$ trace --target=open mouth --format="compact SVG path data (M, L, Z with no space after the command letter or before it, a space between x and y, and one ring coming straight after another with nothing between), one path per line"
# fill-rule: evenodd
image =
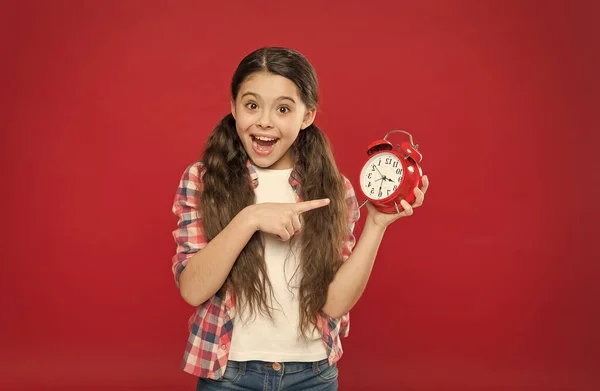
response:
M256 153L262 156L265 156L269 154L273 151L275 145L279 139L277 138L261 136L257 136L251 135L252 144L253 148Z

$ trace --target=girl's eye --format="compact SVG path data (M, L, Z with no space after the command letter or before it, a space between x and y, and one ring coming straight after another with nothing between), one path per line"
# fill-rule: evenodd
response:
M250 102L246 104L246 108L250 109L251 110L256 110L258 106L257 105L257 104L253 102Z
M283 114L290 112L290 109L289 108L285 106L282 106L278 108L278 111Z

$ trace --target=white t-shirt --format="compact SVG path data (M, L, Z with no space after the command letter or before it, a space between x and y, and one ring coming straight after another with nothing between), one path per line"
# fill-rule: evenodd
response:
M233 319L233 331L229 359L237 361L259 360L272 362L299 361L317 361L328 357L319 330L309 327L309 338L306 342L301 336L299 330L299 303L298 289L301 271L298 267L300 260L300 251L297 245L292 248L289 241L281 241L274 235L262 233L265 241L265 259L268 275L273 288L273 294L270 298L273 316L272 320L257 311L252 317L247 309L242 314L242 306L236 305L237 311ZM257 204L264 203L297 203L297 196L289 183L289 179L292 169L274 170L255 167L258 175L258 186L255 190ZM244 298L237 297L238 304Z

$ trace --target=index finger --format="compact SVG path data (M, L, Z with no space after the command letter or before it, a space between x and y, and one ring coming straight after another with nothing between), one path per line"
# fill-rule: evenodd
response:
M331 201L327 198L323 199L322 199L306 201L300 202L295 204L294 210L299 214L302 213L318 208L323 207L329 204L330 202Z

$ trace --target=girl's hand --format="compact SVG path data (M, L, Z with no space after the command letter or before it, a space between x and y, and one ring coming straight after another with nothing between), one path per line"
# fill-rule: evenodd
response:
M286 241L301 230L300 214L310 210L326 206L330 203L329 199L314 200L295 203L270 203L256 204L249 206L250 217L257 230L278 236L280 240Z
M389 214L378 211L369 201L366 205L368 210L367 220L368 218L371 222L380 227L384 228L401 217L412 216L414 208L420 207L423 203L425 194L429 186L428 178L426 175L422 177L423 184L421 189L415 187L414 192L416 198L415 202L411 205L403 199L400 203L404 210L400 213L393 213Z

